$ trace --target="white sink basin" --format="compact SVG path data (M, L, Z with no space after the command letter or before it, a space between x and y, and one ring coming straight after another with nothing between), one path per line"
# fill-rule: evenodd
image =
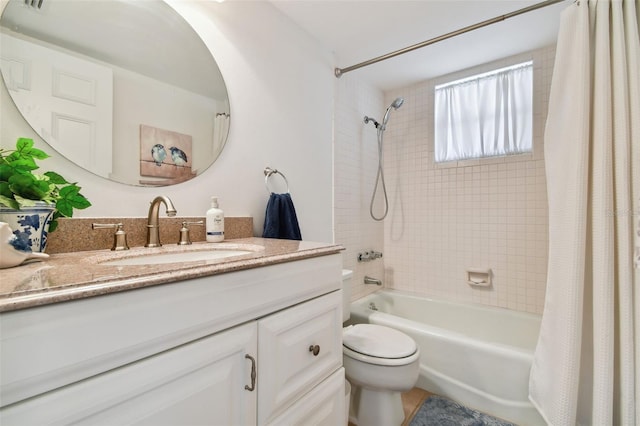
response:
M156 248L138 248L127 251L112 253L106 256L102 256L88 260L94 263L113 266L135 266L193 262L218 262L221 260L241 256L258 252L264 250L262 246L250 244L217 244L213 246L200 245L195 244L190 246L164 246Z
M253 252L242 250L212 250L210 251L201 251L183 252L167 253L151 255L144 255L133 257L106 261L100 263L116 266L143 265L202 261L215 260L248 254Z

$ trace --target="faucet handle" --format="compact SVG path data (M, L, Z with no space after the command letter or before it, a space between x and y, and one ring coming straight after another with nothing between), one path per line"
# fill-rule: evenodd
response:
M127 241L126 234L123 228L123 223L118 223L108 224L92 223L92 229L116 229L114 236L114 242L111 250L114 251L128 250L129 248Z
M180 230L180 238L178 243L176 244L181 245L188 245L192 244L192 243L190 239L190 230L188 226L189 225L204 225L203 221L192 222L184 221L182 223L182 227Z

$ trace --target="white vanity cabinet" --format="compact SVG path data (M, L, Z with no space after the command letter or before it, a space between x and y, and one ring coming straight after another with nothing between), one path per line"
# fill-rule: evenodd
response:
M4 426L38 424L235 425L336 425L344 422L344 371L342 367L341 337L342 307L339 255L331 255L86 299L5 313L0 316L0 404L0 423Z
M256 418L256 393L249 392L243 387L248 383L250 367L245 358L245 354L256 353L257 327L255 323L249 323L213 335L185 345L43 394L2 409L1 425L91 424L121 425L254 425Z

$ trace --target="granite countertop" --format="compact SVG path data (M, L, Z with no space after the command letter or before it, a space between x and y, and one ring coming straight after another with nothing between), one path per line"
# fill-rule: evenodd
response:
M195 243L189 246L165 245L158 248L135 247L128 251L116 252L108 250L85 251L52 255L44 261L26 263L21 266L0 270L0 312L15 310L102 295L139 288L191 279L314 257L338 253L344 248L340 246L326 243L258 238L244 238L217 243ZM143 254L176 252L184 250L195 251L211 249L211 248L245 250L252 253L227 258L199 261L145 265L118 266L100 263L116 258L133 257Z

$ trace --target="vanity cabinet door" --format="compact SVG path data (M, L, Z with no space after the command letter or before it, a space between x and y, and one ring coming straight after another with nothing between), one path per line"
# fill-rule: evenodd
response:
M245 386L251 387L251 374L252 362L246 355L256 358L257 326L254 321L158 354L142 360L4 408L0 412L0 422L3 426L18 425L72 424L147 425L256 425L256 391L247 390Z
M258 387L258 425L264 425L272 422L295 402L310 391L342 366L342 291L336 291L271 315L258 321L259 382Z

